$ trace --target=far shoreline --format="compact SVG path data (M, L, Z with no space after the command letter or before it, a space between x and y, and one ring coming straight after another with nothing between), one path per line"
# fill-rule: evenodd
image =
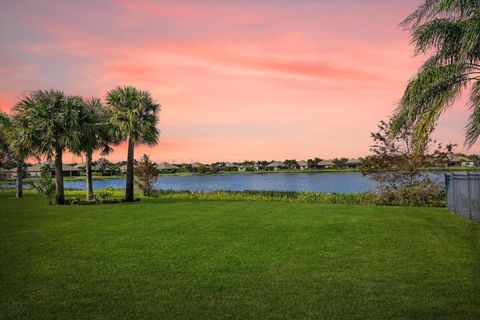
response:
M309 170L289 170L267 171L226 171L214 173L177 172L175 173L160 173L159 178L163 177L182 176L199 176L220 175L265 174L322 174L333 173L337 174L352 173L361 173L361 169L331 169ZM429 172L436 172L440 173L464 171L480 171L480 167L451 167L445 170L443 170L436 168L426 168L422 171ZM105 176L95 175L92 180L102 180L125 179L126 175L119 175ZM63 181L85 181L86 177L83 175L78 176L65 176ZM0 184L15 184L15 180L0 180ZM34 178L27 178L23 181L30 179L36 179Z

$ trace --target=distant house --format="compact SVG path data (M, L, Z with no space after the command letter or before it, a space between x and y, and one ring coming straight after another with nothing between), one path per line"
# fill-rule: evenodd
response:
M301 170L307 170L308 168L308 163L306 161L302 160L301 160L297 162L299 163L298 164L297 168Z
M323 160L319 162L318 161L317 168L320 169L328 169L336 167L332 160Z
M273 161L273 162L267 165L266 168L267 171L276 171L284 169L288 168L287 167L283 162Z
M13 171L1 168L0 169L0 180L9 180L13 178L12 172ZM15 173L17 169L15 167L14 169Z
M345 163L345 166L348 168L356 168L360 167L361 162L360 159L351 159L349 160Z
M227 171L235 171L239 170L239 166L235 165L234 163L226 162L224 166Z
M475 161L463 156L455 156L448 160L448 166L457 166L468 167L472 167L476 166L476 162Z
M41 170L45 165L49 165L51 168L51 174L54 175L55 173L54 167L54 163L53 161L49 161L44 163L36 164L32 166L26 167L25 171L26 171L28 177L33 177L33 178L42 176L41 175ZM76 167L72 166L71 165L63 164L62 169L63 175L66 176L79 176L80 174L81 170ZM14 171L11 171L12 175L12 177L16 177L16 168L14 168Z
M76 164L74 167L78 169L83 172L85 172L86 168L86 163L79 163L81 164ZM91 168L92 172L102 172L102 170L101 166L97 164L98 165L92 165Z
M204 165L198 162L195 162L191 164L192 172L198 172L199 168L203 166L204 166Z
M176 166L172 164L165 162L161 162L157 165L157 169L158 169L160 173L175 173L179 168Z

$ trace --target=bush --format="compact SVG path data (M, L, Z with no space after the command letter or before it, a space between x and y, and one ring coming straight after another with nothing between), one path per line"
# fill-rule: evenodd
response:
M52 168L48 165L46 165L41 168L41 175L39 179L35 180L31 180L27 181L37 193L47 198L49 203L52 204L52 199L55 192L55 183L51 175Z
M432 206L436 207L445 206L445 191L437 184L430 181L424 181L418 185L408 185L393 189L394 188L386 188L371 192L375 203L379 205L391 205L414 206Z
M109 186L109 187L102 189L101 189L96 192L96 196L97 196L102 200L106 200L110 199L113 195L113 191L114 191L113 187Z

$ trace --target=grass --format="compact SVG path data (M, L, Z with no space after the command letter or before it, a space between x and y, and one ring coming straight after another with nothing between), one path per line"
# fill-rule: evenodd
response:
M442 208L375 207L300 203L147 199L131 204L80 206L47 206L46 200L28 193L24 199L13 199L13 192L1 191L0 199L0 318L5 319L276 319L280 318L371 319L480 319L480 227L451 214Z

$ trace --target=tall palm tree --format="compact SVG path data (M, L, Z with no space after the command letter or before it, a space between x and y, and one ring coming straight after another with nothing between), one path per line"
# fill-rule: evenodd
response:
M480 134L480 0L426 0L420 7L401 23L411 31L416 54L431 53L431 57L425 62L418 72L409 82L393 117L392 130L393 135L397 135L405 124L413 127L417 148L424 146L429 134L433 131L439 117L460 95L462 91L470 90L470 106L471 114L466 126L465 145L469 147L476 142Z
M43 155L50 159L54 156L55 166L56 204L64 204L63 164L62 157L65 150L74 151L78 149L81 142L80 138L83 130L81 126L82 105L83 103L81 97L66 96L62 91L52 90L45 91L39 90L31 92L19 101L14 108L14 123L16 140L16 144L28 150L37 155Z
M16 163L16 197L19 198L23 197L23 187L24 165L24 159L32 154L28 147L20 142L18 139L17 129L15 117L10 117L6 114L0 111L0 161L14 160Z
M85 166L86 170L86 177L87 191L86 196L87 200L91 200L93 198L92 167L92 159L94 151L100 150L102 155L105 155L113 151L109 144L116 143L115 139L108 123L108 111L102 104L98 98L92 98L85 100L83 106L83 115L81 121L83 127L79 149L75 150L77 154L84 152L86 157L86 162Z
M128 141L127 171L126 188L125 195L126 201L134 201L134 182L133 178L134 170L134 145L143 144L153 145L157 144L159 136L159 131L157 127L158 117L158 113L160 110L160 105L156 103L151 94L147 91L139 90L132 86L120 86L107 93L106 98L108 107L111 111L111 115L110 119L114 129L121 138Z
M8 132L9 132L11 128L11 124L10 117L5 113L1 111L0 112L0 165L2 165L6 162L10 160L10 154L8 138Z

